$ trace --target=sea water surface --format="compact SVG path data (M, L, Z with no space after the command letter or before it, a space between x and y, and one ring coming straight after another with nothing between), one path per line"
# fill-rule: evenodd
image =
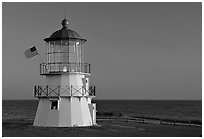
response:
M179 120L197 120L202 121L202 101L178 100L93 100L94 103L96 103L98 112L104 112L117 113L128 116L144 117L157 118L163 118ZM23 118L25 118L34 119L38 104L38 100L3 100L2 103L2 119Z

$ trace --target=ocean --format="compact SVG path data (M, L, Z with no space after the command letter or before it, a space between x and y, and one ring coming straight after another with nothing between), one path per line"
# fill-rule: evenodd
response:
M97 106L97 111L101 113L109 113L120 114L124 116L142 117L157 118L169 119L178 120L191 120L202 121L202 101L178 100L93 100L93 102L95 102ZM38 104L38 100L3 100L2 103L2 119L25 118L30 119L34 119Z

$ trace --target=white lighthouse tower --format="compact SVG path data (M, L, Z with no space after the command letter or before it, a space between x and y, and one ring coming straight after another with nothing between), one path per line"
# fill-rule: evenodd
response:
M84 63L84 45L87 40L82 38L79 34L72 30L68 26L68 22L65 18L62 22L62 28L52 34L49 38L45 38L44 40L46 43L46 62L41 64L40 65L40 75L45 75L46 85L39 85L34 87L34 94L39 100L39 102L34 122L34 126L57 127L64 127L87 126L93 126L96 122L96 104L91 103L92 99L95 95L95 86L90 86L90 64Z

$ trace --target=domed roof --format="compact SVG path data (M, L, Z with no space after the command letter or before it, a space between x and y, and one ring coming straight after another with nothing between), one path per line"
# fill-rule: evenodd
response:
M81 38L81 36L76 32L68 28L68 22L65 18L62 22L62 26L64 26L59 30L54 32L49 38L47 38L43 39L47 42L61 40L77 40L88 41L85 39Z

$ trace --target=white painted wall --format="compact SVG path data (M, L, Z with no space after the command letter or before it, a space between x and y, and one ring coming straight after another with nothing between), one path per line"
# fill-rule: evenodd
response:
M61 84L61 75L56 75L54 76L46 76L45 81L46 81L46 85L53 87L52 86L54 87L55 86L57 86Z
M96 125L96 104L94 103L92 104L88 104L90 113L91 115L93 125Z
M80 97L82 98L76 97L63 97L59 99L59 109L57 110L52 110L51 107L51 102L49 98L42 98L40 99L36 115L34 122L34 126L54 127L64 127L83 126L92 126L94 122L93 117L93 112L95 111L90 111L90 107L88 103L88 99L85 97Z
M38 108L36 114L34 122L34 126L46 126L47 124L48 111L48 107L50 106L48 99L43 99L43 98L39 100Z
M64 74L66 75L61 75L60 84L58 85L65 86L70 86L70 80L69 75Z
M41 99L40 99L36 115L34 122L34 125L37 126L54 126L52 127L58 126L58 120L55 119L59 119L59 110L51 110L51 100L50 102L49 98L43 98Z
M47 125L52 126L50 127L54 127L58 126L59 120L55 120L58 119L59 119L59 115L60 111L58 108L58 110L54 109L50 109L50 107L47 109L49 109L48 112L47 121ZM51 101L50 104L51 106Z
M65 88L72 87L76 88L72 90L73 95L76 96L80 96L85 93L87 94L84 95L88 95L85 90L85 89L82 89L83 84L82 79L83 78L85 78L85 75L83 74L77 74L75 73L71 74L56 75L52 76L46 76L46 82L49 87L53 89L57 87L59 84L61 88L62 87ZM87 86L86 88L88 91L88 84L90 83L87 83L86 86ZM63 94L64 96L68 95L70 95L65 93ZM88 81L88 78L87 79Z
M82 96L81 101L80 105L81 103L81 108L83 120L83 125L89 126L93 125L91 114L89 110L88 102L87 98L83 97Z
M70 98L61 98L60 100L60 104L59 108L60 110L59 121L59 125L57 126L62 127L72 126L71 117L71 104L70 100L71 102Z
M73 126L83 126L83 120L82 111L80 105L80 100L79 99L81 98L72 97L71 100L71 113L72 121L71 121Z
M96 103L94 103L92 104L93 108L93 119L92 117L93 121L93 124L96 125L96 111L97 113L96 107Z

